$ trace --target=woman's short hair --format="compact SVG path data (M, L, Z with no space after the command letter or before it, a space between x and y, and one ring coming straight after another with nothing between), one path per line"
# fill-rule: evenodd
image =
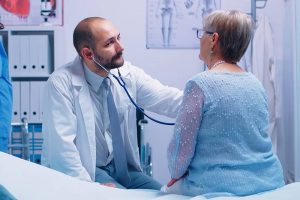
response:
M218 10L213 12L204 19L203 28L205 31L216 32L219 34L219 45L221 53L224 59L228 62L235 63L239 61L246 51L249 44L251 40L253 33L253 28L254 24L252 18L248 15L240 11L234 10L228 11Z

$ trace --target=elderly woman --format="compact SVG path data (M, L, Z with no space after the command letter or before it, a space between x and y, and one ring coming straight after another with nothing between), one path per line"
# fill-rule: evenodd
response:
M240 11L215 11L205 18L202 30L197 32L197 36L200 40L200 51L199 58L207 65L209 70L198 74L187 82L182 106L177 118L173 137L169 145L168 154L169 171L173 179L165 188L167 192L175 193L193 196L198 195L214 196L223 195L233 195L244 196L275 189L284 185L283 175L281 165L277 157L273 154L271 141L267 133L268 127L268 107L265 92L260 82L250 73L244 72L241 67L236 64L244 54L251 40L253 23L250 17Z

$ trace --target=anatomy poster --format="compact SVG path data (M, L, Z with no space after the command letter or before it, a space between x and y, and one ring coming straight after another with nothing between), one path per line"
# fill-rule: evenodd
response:
M63 0L0 0L0 21L6 26L30 25L63 25Z
M202 29L202 21L205 16L217 9L238 9L248 13L251 11L251 0L242 0L238 1L234 0L147 0L147 48L168 48L199 48L199 40L196 36L197 29Z

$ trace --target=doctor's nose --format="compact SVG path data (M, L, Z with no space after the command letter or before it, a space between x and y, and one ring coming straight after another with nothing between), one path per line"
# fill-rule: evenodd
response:
M116 52L122 52L124 49L122 44L120 40L117 40L115 44L115 48Z

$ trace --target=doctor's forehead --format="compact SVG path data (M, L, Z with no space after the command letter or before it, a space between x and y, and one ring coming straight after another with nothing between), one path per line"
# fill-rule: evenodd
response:
M94 37L95 37L102 40L107 40L114 37L118 37L118 36L120 33L118 29L112 24L113 23L107 20L106 20L104 21L98 21L93 24L93 33Z

